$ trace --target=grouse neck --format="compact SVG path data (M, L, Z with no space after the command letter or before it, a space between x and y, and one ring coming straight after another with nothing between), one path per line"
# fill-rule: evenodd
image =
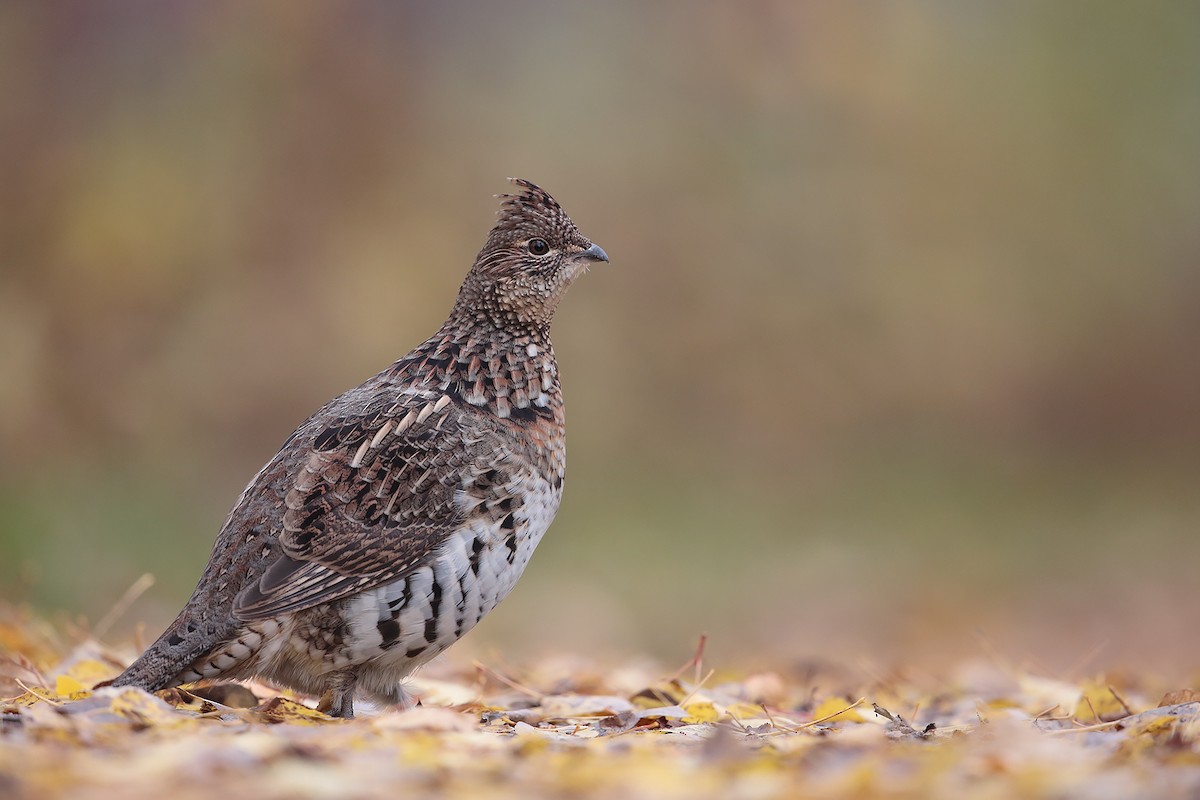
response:
M458 398L469 405L488 409L500 418L527 421L560 413L561 401L557 369L547 327L512 324L498 325L486 315L466 321L453 314L440 330L392 368L392 378L404 378Z
M489 304L470 305L460 302L456 303L447 319L434 338L450 336L465 340L470 339L484 343L504 344L509 342L534 343L548 347L550 343L550 323L531 320Z

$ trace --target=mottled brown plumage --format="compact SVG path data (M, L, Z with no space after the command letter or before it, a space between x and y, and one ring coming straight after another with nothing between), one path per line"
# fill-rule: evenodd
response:
M113 683L155 690L191 681L259 676L323 697L331 714L352 717L355 689L387 704L404 702L400 679L454 642L508 593L553 517L561 495L565 461L562 397L548 329L564 290L594 261L608 261L604 251L583 237L555 200L535 185L517 179L520 192L503 196L499 219L467 275L448 319L438 332L392 366L324 406L297 429L247 487L226 520L195 593L170 628Z

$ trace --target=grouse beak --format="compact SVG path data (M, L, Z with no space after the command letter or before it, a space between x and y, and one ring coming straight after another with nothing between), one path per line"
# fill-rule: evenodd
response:
M579 256L594 261L608 262L609 258L605 251L598 245L594 244L577 254Z

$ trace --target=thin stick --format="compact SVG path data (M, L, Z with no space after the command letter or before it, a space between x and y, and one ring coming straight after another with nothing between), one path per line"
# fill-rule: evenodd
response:
M35 664L22 654L17 653L12 657L0 657L0 662L6 662L11 665L32 675L40 685L45 686L49 683L46 677Z
M481 672L516 690L536 699L543 697L543 694L522 685L493 670L482 663L478 661L473 661L473 666Z
M1108 690L1121 705L1127 716L1132 716L1134 712L1133 712L1128 704L1112 685L1108 685Z
M1055 735L1102 730L1125 722L1129 718L1122 718L1122 719L1090 725L1071 728L1066 728L1047 731L1042 731L1046 735Z
M146 572L130 586L107 613L96 623L92 630L92 635L97 639L101 639L111 627L141 595L155 584L156 580L152 574Z
M655 687L649 687L647 690L664 706L677 705L676 701L664 694Z
M1084 698L1094 718L1098 722L1102 722L1101 718L1097 712L1089 696L1085 693Z
M799 730L816 725L826 721L855 708L861 705L868 700L864 697L861 698L849 706L845 708L827 715L821 718L810 721L799 726Z
M715 673L715 669L710 669L703 679L698 681L691 690L679 703L680 706L685 706L690 699L696 694L698 693L703 686Z
M695 667L695 674L694 678L695 682L699 682L700 668L707 639L707 633L701 632L696 650L691 658L686 662L674 673L662 682L669 683L676 680L690 667Z
M1067 680L1072 679L1082 672L1085 666L1096 658L1102 651L1108 647L1108 642L1100 642L1087 652L1070 667L1064 674Z
M728 715L733 725L737 727L741 733L750 734L749 730L733 713L729 713Z
M63 704L59 699L40 694L35 688L29 686L18 678L13 678L13 680L27 692L31 694L38 699L56 706L59 706Z
M1049 714L1056 709L1061 707L1057 703L1035 715L1032 721L1036 722L1038 720L1044 717Z
M766 715L768 720L772 727L778 730L793 733L799 732L798 729L789 725L783 725L779 723L764 702L759 704Z

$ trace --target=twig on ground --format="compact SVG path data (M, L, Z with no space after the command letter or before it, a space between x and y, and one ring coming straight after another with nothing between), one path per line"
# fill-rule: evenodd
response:
M92 628L92 636L99 640L108 632L111 627L141 595L155 584L156 580L152 574L144 573L129 587L112 607Z
M699 683L700 671L707 639L707 634L702 632L699 639L696 650L690 659L686 662L674 673L662 681L666 684L676 680L689 668L694 668L694 683Z
M1100 716L1097 712L1092 702L1090 697L1085 693L1084 698L1094 718L1098 723L1103 721Z
M473 666L479 671L510 687L531 697L539 700L543 697L543 693L534 690L520 684L513 680L490 668L478 661L473 661Z
M1110 685L1107 688L1122 707L1127 716L1132 716L1134 713L1129 705L1121 695L1117 691L1114 686Z
M47 689L45 694L38 691L39 687L35 688L28 685L18 678L12 679L23 689L40 700L56 706L62 706L63 702L50 695Z
M694 695L697 694L707 681L710 680L715 673L715 669L710 669L708 673L702 679L697 681L693 686L691 690L678 704L684 707L690 699L691 700Z
M1090 725L1085 725L1072 728L1066 728L1047 731L1043 731L1047 735L1057 735L1071 733L1076 733L1093 731L1106 729L1124 722L1127 718Z
M851 710L867 702L867 697L861 697L852 704L843 709L824 716L818 719L812 720L799 726L797 730L811 727L836 717L841 714Z

